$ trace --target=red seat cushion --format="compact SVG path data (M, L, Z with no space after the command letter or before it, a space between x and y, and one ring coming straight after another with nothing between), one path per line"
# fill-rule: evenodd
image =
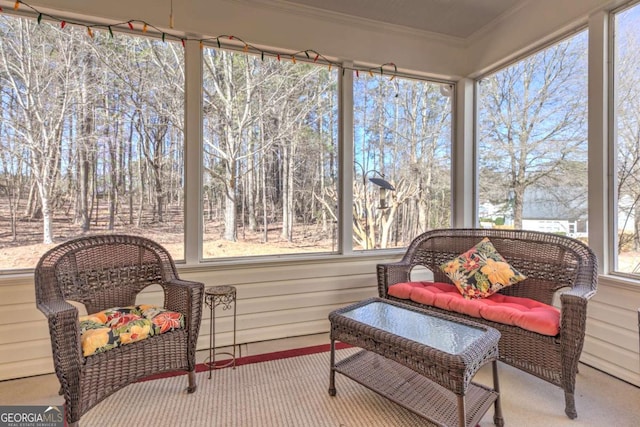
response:
M472 317L481 318L499 323L517 326L523 329L550 336L556 336L560 330L560 310L553 306L542 303L532 299L494 294L486 298L469 300L464 298L454 285L440 282L406 282L392 285L388 289L388 294L400 299L405 299L446 310L468 315Z

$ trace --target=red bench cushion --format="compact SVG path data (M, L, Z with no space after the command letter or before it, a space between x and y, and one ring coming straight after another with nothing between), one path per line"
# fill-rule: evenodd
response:
M399 299L404 299L450 311L509 325L517 326L523 329L550 336L556 336L560 330L560 310L553 306L542 303L532 299L494 294L486 298L478 299L465 299L454 285L440 282L406 282L392 285L388 289L388 294Z

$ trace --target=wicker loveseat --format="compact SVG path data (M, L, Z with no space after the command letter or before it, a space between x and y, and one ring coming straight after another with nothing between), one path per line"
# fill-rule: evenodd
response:
M554 234L517 230L493 229L440 229L426 232L414 239L400 262L377 265L378 289L381 297L452 315L485 324L498 330L501 334L499 345L500 360L562 388L565 395L565 412L570 419L577 418L574 396L575 382L578 364L584 341L588 301L596 293L597 279L597 259L588 246L575 239ZM395 284L411 285L411 271L417 266L423 266L433 272L433 282L452 283L440 266L470 249L485 237L489 238L497 250L509 264L527 277L524 281L502 289L495 296L503 295L530 299L549 305L554 304L554 295L559 294L560 311L559 322L559 333L553 336L545 335L518 327L447 310L408 299L397 298L388 294L389 287Z
M188 392L195 392L195 353L202 312L203 284L179 279L172 259L163 247L146 238L126 235L105 235L84 237L61 244L43 255L35 270L36 306L47 316L55 370L61 385L60 393L64 395L67 425L77 426L82 415L106 397L128 384L152 374L180 370L188 371ZM88 313L96 313L115 308L135 306L137 294L149 285L160 285L164 290L164 307L154 307L156 312L167 310L181 318L180 326L142 339L139 333L134 340L129 333L127 343L121 335L123 345L113 344L112 348L87 356L79 320L79 310L69 300L84 304ZM139 322L149 322L139 316Z

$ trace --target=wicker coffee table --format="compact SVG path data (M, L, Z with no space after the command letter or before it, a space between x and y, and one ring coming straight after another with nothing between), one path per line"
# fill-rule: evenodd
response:
M500 426L504 424L500 405L497 366L499 332L492 328L437 313L428 313L417 308L378 298L372 298L331 312L329 318L331 325L331 361L329 395L336 396L335 373L341 373L393 401L439 425L450 426L476 426L493 403L495 425ZM492 362L493 376L493 389L471 381L478 370L488 362ZM359 347L363 350L336 362L335 357L335 340Z

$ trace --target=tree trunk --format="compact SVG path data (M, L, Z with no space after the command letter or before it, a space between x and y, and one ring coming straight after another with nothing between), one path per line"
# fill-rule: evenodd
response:
M79 184L78 188L80 193L79 198L80 205L78 215L79 224L83 232L89 231L90 227L90 219L88 198L89 192L90 158L89 149L91 136L94 128L93 119L93 111L90 90L87 86L88 82L92 75L92 66L91 55L84 58L83 69L90 74L87 77L83 72L80 90L81 101L84 108L80 109L80 130L78 149L78 170Z
M78 188L79 194L78 199L79 203L78 212L78 222L83 232L89 231L90 227L89 204L89 176L90 166L85 143L80 143L78 146ZM86 131L86 123L82 126ZM86 135L86 134L83 130L83 134Z
M263 242L266 243L269 241L268 233L268 229L269 225L267 211L268 207L267 200L267 188L266 184L267 180L267 172L266 174L267 166L266 161L262 161L260 166L261 174L261 182L262 208L263 238ZM261 144L264 146L264 138L263 136Z
M129 186L128 190L129 220L129 225L133 225L134 221L134 194L135 188L134 181L133 158L133 126L129 126L129 131L127 153L127 169Z
M39 189L42 205L43 229L43 244L49 244L53 243L52 216L52 212L50 206L49 199L43 186L40 186Z
M110 141L109 148L110 172L110 181L108 185L108 223L107 227L111 232L115 227L116 206L118 194L118 179L119 173L118 150L114 140L113 142L107 133L107 140Z
M236 206L236 166L235 162L227 162L226 167L228 182L227 190L225 194L225 224L224 239L228 241L237 241L237 229Z

